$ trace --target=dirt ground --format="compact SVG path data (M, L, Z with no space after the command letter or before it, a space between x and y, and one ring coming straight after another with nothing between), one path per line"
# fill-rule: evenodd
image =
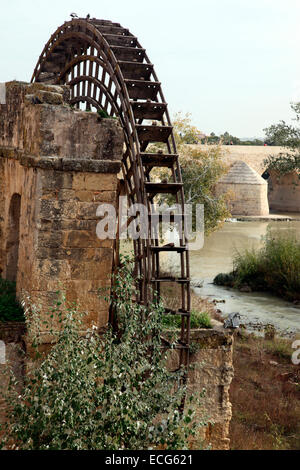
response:
M290 340L277 338L270 340L243 333L238 333L235 338L234 353L234 378L231 385L230 394L233 415L230 429L231 449L248 450L300 450L300 365L294 365L291 361L292 350Z

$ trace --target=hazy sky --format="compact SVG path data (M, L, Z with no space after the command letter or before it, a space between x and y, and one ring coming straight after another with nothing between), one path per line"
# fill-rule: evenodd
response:
M95 17L119 22L137 36L154 64L172 113L179 111L192 113L193 121L202 131L219 133L227 131L240 137L263 135L262 128L282 119L289 120L292 114L289 103L300 99L300 0L151 0L147 2L140 0L51 0L47 2L38 0L1 0L0 31L0 82L15 79L29 81L38 57L51 34L74 12L83 17L88 13Z

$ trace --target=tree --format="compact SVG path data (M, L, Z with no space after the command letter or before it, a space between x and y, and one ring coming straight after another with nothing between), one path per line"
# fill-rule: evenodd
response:
M267 158L264 162L269 170L274 169L282 175L295 170L300 172L300 103L291 104L291 107L297 116L293 119L297 124L295 126L287 124L286 122L282 120L277 124L272 125L264 130L267 136L265 142L269 145L276 145L284 147L285 151L276 156L274 155Z
M297 122L297 126L293 126L288 124L282 120L278 124L274 124L269 127L264 129L267 137L265 141L268 145L272 145L281 146L291 149L297 150L299 154L300 148L300 102L295 104L291 104L291 107L297 116L293 119Z
M192 125L191 120L191 114L187 112L184 116L181 112L175 114L173 122L175 139L177 145L179 146L183 144L195 144L199 143L199 135L203 134L196 126Z
M207 150L196 149L186 149L181 148L180 153L180 161L184 186L185 198L186 203L194 206L197 204L204 204L204 212L205 232L207 235L218 228L225 218L230 217L230 213L227 208L225 196L216 196L214 191L216 183L226 170L226 168L221 159L222 153L220 146L210 146Z
M220 145L212 145L204 149L199 146L189 145L191 141L197 141L197 136L200 132L196 126L192 125L190 114L182 115L181 113L177 113L174 118L173 123L175 137L178 149L184 187L186 203L191 204L194 208L196 204L204 204L204 212L205 232L208 234L217 229L224 219L230 216L229 212L226 205L226 196L216 196L214 191L217 180L228 170L222 161L222 150ZM165 199L169 204L173 203L171 198ZM162 172L161 176L165 177L168 175Z

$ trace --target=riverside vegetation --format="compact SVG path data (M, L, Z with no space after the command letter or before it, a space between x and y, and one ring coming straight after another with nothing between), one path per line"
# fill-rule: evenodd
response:
M198 427L206 423L195 418L194 409L201 397L191 396L187 399L184 413L178 412L187 388L180 384L183 370L173 373L168 371L166 365L167 352L162 347L162 305L155 303L146 308L133 301L134 287L130 266L126 264L116 275L111 299L117 315L118 329L117 334L109 327L101 337L95 329L83 334L82 317L75 308L66 308L63 301L54 307L45 325L41 325L38 312L33 308L25 311L28 330L35 351L36 365L32 373L26 377L21 393L12 374L7 400L10 405L10 419L4 430L5 438L2 444L7 449L44 450L58 450L67 449L80 450L95 449L120 450L125 449L136 450L153 448L168 449L188 449L188 439L196 435ZM55 340L51 350L46 357L40 354L40 327L47 328ZM53 329L52 323L55 319L60 328Z
M233 272L226 274L221 273L217 275L214 280L215 284L241 289L245 289L256 291L268 291L276 295L291 301L300 302L300 242L292 231L285 234L273 230L268 232L264 239L264 243L261 249L256 250L250 249L240 252L236 252L233 262Z

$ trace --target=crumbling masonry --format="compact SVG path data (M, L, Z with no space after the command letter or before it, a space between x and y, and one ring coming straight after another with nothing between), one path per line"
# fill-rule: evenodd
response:
M36 84L30 85L18 82L6 83L6 105L1 105L0 127L0 270L2 277L16 281L18 297L23 290L30 295L32 302L42 306L42 310L48 309L57 298L56 291L65 291L67 301L75 302L88 312L87 323L92 322L101 327L108 322L108 306L99 297L98 288L110 285L111 274L113 240L100 240L96 234L96 210L100 203L117 203L117 174L120 169L123 141L123 132L117 121L112 119L100 119L97 114L74 110L67 104L69 88Z

